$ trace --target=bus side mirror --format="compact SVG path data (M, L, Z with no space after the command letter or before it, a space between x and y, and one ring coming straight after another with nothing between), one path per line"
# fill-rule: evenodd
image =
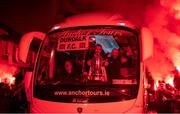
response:
M141 41L142 44L141 45L142 49L141 47L142 51L142 60L144 61L149 58L153 56L153 37L151 32L148 28L144 27L142 27L141 32L142 43Z
M45 33L39 32L28 32L30 33L26 33L25 36L24 34L20 41L19 46L19 60L24 63L28 64L27 60L30 55L29 53L31 52L35 52L35 54L34 53L31 53L31 57L33 54L35 55L37 54L37 52L33 50L39 50L39 47L41 43L45 36ZM32 56L31 60L33 58Z

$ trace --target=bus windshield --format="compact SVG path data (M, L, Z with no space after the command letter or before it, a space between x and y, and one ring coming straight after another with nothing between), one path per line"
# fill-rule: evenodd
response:
M58 102L81 103L91 103L112 102L116 102L133 99L137 97L138 92L140 75L139 50L139 40L136 31L127 28L109 27L90 27L84 28L70 28L52 32L48 34L43 43L40 50L38 57L37 64L35 69L34 88L34 97L44 100Z

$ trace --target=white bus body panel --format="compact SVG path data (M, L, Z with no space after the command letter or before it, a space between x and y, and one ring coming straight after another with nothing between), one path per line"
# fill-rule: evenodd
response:
M30 107L31 107L31 112L34 113L55 113L59 112L64 113L77 113L77 108L79 108L79 107L83 109L82 113L89 113L87 112L96 113L110 113L114 112L118 113L122 112L127 113L134 112L132 113L139 112L143 112L143 108L136 102L137 99L130 100L118 102L100 103L83 104L71 103L67 103L53 102L41 100L34 98L33 97L33 101Z

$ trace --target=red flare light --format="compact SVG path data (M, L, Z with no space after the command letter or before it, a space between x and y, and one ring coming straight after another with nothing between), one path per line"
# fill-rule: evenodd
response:
M9 85L13 85L15 82L15 77L13 77L13 75L9 73L3 72L5 71L0 70L0 75L1 75L0 79L0 83L3 83L1 82L8 84Z
M166 79L166 81L165 79L166 84L170 84L173 88L174 86L174 81L173 83L174 79L174 76L170 76L170 74Z
M177 66L176 68L180 74L180 66Z
M156 92L159 86L158 80L156 80L154 84L156 85L154 85L154 89Z

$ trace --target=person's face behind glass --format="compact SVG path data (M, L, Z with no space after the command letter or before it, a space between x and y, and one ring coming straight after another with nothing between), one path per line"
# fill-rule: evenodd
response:
M119 54L119 53L118 49L113 49L112 52L112 57L113 59L117 59L117 58Z
M102 51L102 47L98 45L95 47L95 53L101 53Z
M65 64L65 68L66 72L71 73L72 71L72 62L70 61L66 61Z

